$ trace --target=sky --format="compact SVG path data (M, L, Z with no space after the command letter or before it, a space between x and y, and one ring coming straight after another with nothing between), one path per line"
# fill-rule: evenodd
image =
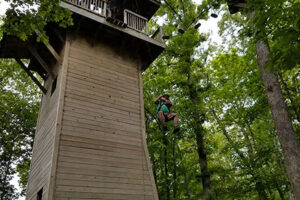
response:
M222 40L218 33L219 29L217 24L220 17L216 19L211 17L207 20L200 20L201 24L202 24L199 30L202 33L210 33L210 37L211 41L217 43L217 44L221 44L222 42ZM0 16L4 15L6 10L9 6L8 3L3 0L0 0ZM12 184L18 187L18 177L16 177L12 180ZM201 3L202 0L194 0L194 2L199 3ZM26 199L24 198L20 198L20 200Z
M3 15L8 7L8 3L3 0L0 0L0 15Z

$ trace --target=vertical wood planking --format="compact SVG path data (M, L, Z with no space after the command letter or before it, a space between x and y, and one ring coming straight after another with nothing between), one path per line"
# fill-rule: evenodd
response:
M153 187L154 181L149 160L144 133L144 122L142 87L139 64L137 61L125 55L121 55L115 51L110 47L103 44L97 44L92 47L80 37L70 43L69 59L76 57L81 64L79 66L74 62L68 62L67 74L65 87L66 91L63 105L62 124L58 152L54 199L74 199L74 192L77 192L76 199L130 199L156 199L156 191ZM102 104L102 100L98 98L92 98L96 104L89 103L91 90L98 92L97 97L103 93L120 99L122 93L122 101L129 101L120 106L117 101L110 101L108 107L118 107L122 110L132 110L138 118L128 118L134 121L127 120L113 111L109 112L106 108L101 112L104 107L98 105ZM110 76L114 79L114 73L117 73L121 76L127 77L139 84L125 83L124 81L123 86L113 87L105 82ZM81 94L77 93L78 88L86 88L87 85L91 89L81 90ZM103 76L101 69L112 72ZM120 92L125 89L138 92L128 92L126 93ZM132 94L136 94L135 99L132 99ZM79 73L76 71L85 71L86 73ZM96 108L98 109L90 109L91 105ZM67 97L72 92L72 98ZM135 138L131 136L138 134ZM86 59L88 54L89 60ZM74 98L77 99L75 104ZM91 70L97 68L99 70Z
M140 98L141 118L141 122L142 134L141 132L143 139L142 138L143 143L144 153L147 167L148 175L149 176L152 188L152 198L149 198L155 200L159 200L158 195L157 189L155 183L154 177L152 169L152 166L147 145L147 140L145 122L144 103L143 94L143 90L142 71L142 67L140 59L138 64L139 70L139 75L138 73L139 78Z
M42 103L39 114L33 150L33 154L28 181L26 200L35 200L38 191L43 187L43 192L46 196L42 200L48 200L47 194L50 188L49 181L50 183L52 165L53 149L55 134L56 119L57 111L56 109L58 104L58 89L56 89L52 96L48 91L42 98ZM52 79L48 79L45 84L46 89L51 92L52 83ZM57 65L52 67L56 70L61 66Z
M49 183L50 187L49 188L48 199L50 200L54 200L55 185L58 155L59 149L60 139L60 135L62 128L62 120L64 104L65 96L65 91L67 72L68 67L69 63L70 43L70 40L67 34L64 50L63 61L62 66L60 72L60 80L58 84L58 102L56 118L56 125L54 143L52 147L53 149L52 165L50 182Z

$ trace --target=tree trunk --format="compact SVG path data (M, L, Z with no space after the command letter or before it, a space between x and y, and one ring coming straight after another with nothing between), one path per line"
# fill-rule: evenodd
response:
M164 149L164 164L165 180L166 196L166 200L170 200L170 184L169 177L168 164L168 160L167 156L168 152L167 154L168 141L165 134L164 133L163 142L165 146Z
M259 198L260 200L264 200L268 199L267 195L264 189L263 183L260 181L256 181L255 186L257 193L258 191Z
M185 194L187 197L186 199L191 199L189 185L190 182L188 177L187 176L187 171L185 170L183 170L184 179L185 191L186 189ZM183 160L183 156L181 151L179 147L178 149L178 153L180 157L180 160ZM183 168L185 168L184 165Z
M172 150L173 166L173 200L176 200L177 198L177 168L176 164L175 145L175 138L173 138L172 145Z
M194 119L195 123L194 127L193 127L196 138L197 146L197 150L201 172L201 176L203 189L203 199L205 200L209 200L213 199L212 197L210 181L210 174L208 169L207 154L205 149L204 138L204 133L205 131L202 125L204 122L204 117L203 116L197 109L192 111L192 115ZM190 76L190 71L187 75L188 79L189 96L190 100L195 104L193 105L198 105L198 95L194 85L191 83Z
M207 155L207 154L205 150L203 136L199 131L196 131L195 134L196 134L197 148L197 152L199 157L199 161L201 170L201 174L203 189L203 194L204 200L210 200L212 199L210 181L210 175L208 170Z
M268 100L272 114L275 127L279 140L283 153L288 176L292 186L294 195L297 200L300 200L300 148L297 140L296 135L292 127L292 124L288 114L287 108L280 86L279 82L276 76L265 68L266 63L267 63L270 50L267 42L263 40L259 40L256 44L257 53L258 59L258 64L260 71L263 83L267 94Z

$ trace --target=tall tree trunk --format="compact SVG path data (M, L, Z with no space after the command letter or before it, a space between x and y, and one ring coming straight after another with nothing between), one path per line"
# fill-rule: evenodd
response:
M197 146L197 152L199 157L199 161L201 170L201 174L203 189L203 194L204 200L211 200L212 198L210 182L210 174L208 168L207 158L207 154L205 150L203 136L203 134L198 130L195 131L196 136Z
M300 200L300 148L294 130L293 130L291 121L289 117L288 112L280 86L278 79L275 75L265 68L266 63L267 63L270 50L267 42L263 40L259 40L256 44L257 53L258 59L258 64L260 71L263 83L267 94L268 100L271 110L275 127L279 140L283 153L288 176L292 186L294 195L297 200Z
M156 187L158 185L157 182L157 171L156 173L157 169L155 159L153 159L152 163L153 173Z
M190 182L187 176L186 170L183 170L184 179L185 191L185 195L188 197L185 199L191 199L189 186L189 182ZM178 153L180 157L181 162L183 159L183 155L181 154L183 154L180 149L179 147L178 149Z
M212 197L210 179L210 174L208 169L207 154L206 149L205 151L204 137L204 133L205 131L202 125L204 121L205 116L201 115L201 113L196 109L192 111L192 115L194 119L195 124L193 128L196 138L197 146L197 150L201 172L201 176L203 189L203 199L205 200L209 200L213 199ZM188 74L187 73L188 80L189 96L190 100L195 104L193 105L198 105L198 95L194 85L191 83L190 74L190 70Z
M177 196L177 172L176 159L175 155L176 157L175 150L175 138L173 138L172 145L172 150L173 166L173 200L174 200L178 199L176 198Z
M254 150L257 151L258 147L257 149L257 145L254 132L253 132L250 124L248 123L250 122L246 122L246 124L248 128L251 135L251 138L254 146Z
M259 199L261 200L265 200L268 199L267 195L264 189L263 183L260 181L256 181L255 185L256 191L257 191L259 195Z
M167 137L164 132L163 142L165 146L164 149L164 166L165 178L165 182L166 196L166 200L170 200L170 186L169 175L168 164L168 160L167 156L168 156L167 152L168 142Z

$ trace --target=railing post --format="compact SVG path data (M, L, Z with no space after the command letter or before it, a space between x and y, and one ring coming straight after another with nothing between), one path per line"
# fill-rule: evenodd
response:
M128 25L128 22L127 19L128 21L127 16L127 12L125 8L124 11L124 23Z
M101 6L103 15L105 18L106 16L107 2L105 1L103 1L103 5L102 7L102 2L100 1Z
M148 19L138 14L127 9L124 9L124 23L130 28L142 33L149 34ZM107 0L63 0L65 1L94 13L101 16L106 17L107 17Z
M147 21L146 23L146 27L145 25L146 31L145 29L147 36L149 34L148 25Z

